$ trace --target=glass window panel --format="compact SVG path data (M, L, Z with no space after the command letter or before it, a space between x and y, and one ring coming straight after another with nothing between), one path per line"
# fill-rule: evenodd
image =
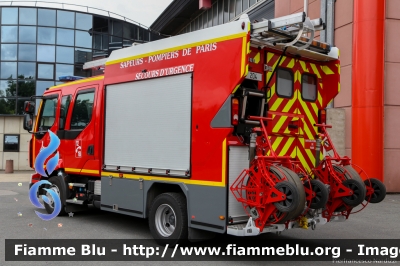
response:
M137 37L138 35L137 39L139 40L143 40L143 29L141 27L137 27L138 31L138 33Z
M110 20L110 23L112 27L111 32L111 33L113 36L122 37L122 22L114 20Z
M38 126L39 131L46 131L50 129L53 125L55 121L56 112L58 100L58 95L51 95L55 97L53 98L49 98L45 99L44 98L42 103L41 108L39 119Z
M71 95L66 95L68 96L63 96L62 99L60 108L59 125L59 129L62 130L65 128L65 124L67 115L71 100Z
M15 114L19 115L23 115L24 113L24 102L26 101L30 101L30 99L28 98L23 99L19 98L17 100L17 113ZM34 95L33 93L32 95Z
M229 18L230 20L234 18L235 16L235 10L236 4L236 0L230 0L229 11Z
M203 27L204 29L208 27L208 15L207 17L208 11L205 11L202 16L203 18Z
M80 13L76 13L76 28L79 29L88 31L88 30L92 29L92 16L87 14Z
M94 43L93 45L94 49L101 50L106 50L108 49L109 39L108 41L109 36L108 35L96 34L94 36Z
M212 8L208 10L208 27L212 27L213 26L212 22L213 22L212 12Z
M236 4L235 13L236 16L240 14L242 11L242 1L248 1L246 0L236 0Z
M74 30L61 29L57 29L57 44L62 45L74 46Z
M17 60L17 45L15 44L2 44L1 47L1 60Z
M84 77L88 77L92 76L92 71L90 70L84 70L82 65L75 65L74 68L74 75L77 76Z
M92 61L92 50L79 48L75 48L75 63L82 63L82 64L89 61Z
M56 12L55 10L43 9L38 9L38 25L45 26L55 26L56 24Z
M212 20L213 26L214 26L218 25L218 4L214 4L212 7Z
M1 72L1 73L0 77L3 78L7 79L11 78L16 78L17 76L17 63L15 62L1 62L1 68L0 66Z
M70 129L83 129L90 123L92 115L92 112L94 100L94 92L90 92L86 93L78 94L75 100L74 106L72 114L71 119Z
M57 46L56 49L56 62L63 63L74 63L74 48L70 47L65 47Z
M75 14L74 12L63 11L57 10L57 26L60 27L70 28L74 28Z
M196 20L196 24L198 25L197 28L199 30L203 28L202 18L201 14Z
M0 97L16 97L17 93L16 92L16 80L12 80L10 79L8 80L2 80L0 85L3 92L0 91Z
M36 81L36 94L34 95L43 95L43 94L46 89L51 87L54 86L54 81Z
M19 29L19 42L28 43L36 43L36 27L30 26L20 26Z
M293 94L293 84L294 84L292 71L287 69L278 69L277 72L277 88L276 93L277 91L278 96L285 98L292 98Z
M18 96L25 97L29 97L35 95L36 86L35 85L35 81L33 80L18 80Z
M223 0L221 0L217 2L218 6L218 25L223 24Z
M242 0L242 11L245 11L249 6L249 0Z
M52 64L38 64L38 73L37 75L38 79L54 79L54 65Z
M18 27L16 26L2 26L1 29L1 42L17 42L18 32Z
M302 99L306 101L312 101L312 102L316 101L317 95L317 81L316 76L308 74L303 74L302 77L302 92L301 90Z
M37 48L37 61L48 62L54 62L55 60L55 46L45 45L38 45Z
M20 44L19 47L18 56L18 60L29 61L36 61L36 45L26 44Z
M0 101L0 114L6 114L8 115L15 114L15 109L16 101L15 99L1 98Z
M108 34L109 33L108 28L109 27L108 22L108 18L101 17L97 16L94 16L93 19L93 31L100 33L104 33Z
M19 62L18 65L18 78L21 79L34 79L36 70L36 63L26 62Z
M2 10L2 14L1 18L2 24L18 24L18 8L4 8L3 6Z
M258 1L254 0L249 0L249 5L250 7L256 3Z
M75 45L80 47L91 48L92 48L92 37L88 32L82 31L75 31L75 37L76 43Z
M28 25L36 25L36 15L37 9L35 8L20 8L19 11L19 24Z
M43 27L38 27L38 43L49 44L55 44L55 28Z
M124 22L123 32L123 36L125 39L129 39L134 40L136 37L136 26L131 24L125 23Z
M70 76L74 75L74 66L72 65L57 64L56 67L56 80L59 80L59 77L64 76Z
M231 0L224 0L224 23L228 22L229 20L229 1Z

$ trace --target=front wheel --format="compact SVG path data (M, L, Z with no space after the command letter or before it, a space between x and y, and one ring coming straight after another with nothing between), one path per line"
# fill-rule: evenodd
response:
M66 187L65 183L61 183L64 182L59 176L53 176L48 179L48 180L51 184L51 185L48 189L52 190L57 193L61 201L61 203L65 202L66 192ZM54 200L48 192L46 194L49 200L49 204L48 205L45 201L44 204L46 210L49 214L53 213L54 209ZM61 204L61 210L58 216L61 216L66 214L65 209L65 205Z
M163 193L155 198L150 208L149 219L149 226L151 234L158 244L163 245L173 245L187 241L188 235L188 229L187 206L185 197L179 193Z

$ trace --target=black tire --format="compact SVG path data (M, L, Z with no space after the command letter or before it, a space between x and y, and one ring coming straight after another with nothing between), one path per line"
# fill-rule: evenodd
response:
M170 245L181 244L187 241L188 237L188 219L186 198L180 193L164 193L157 196L153 201L150 208L149 217L149 226L151 234L158 244L163 245L169 244Z
M365 200L366 192L364 183L360 183L358 180L352 179L348 179L343 182L343 185L353 190L353 194L349 196L343 197L342 198L343 202L348 205L352 207L356 207L357 206Z
M299 196L298 207L286 217L287 220L295 218L295 219L299 217L304 210L306 203L306 196L303 183L302 182L297 174L291 170L285 167L281 166L280 167L281 171L285 174L289 182L291 182L296 186Z
M56 191L59 196L61 201L61 210L58 216L61 216L66 215L65 209L66 195L66 185L63 179L59 176L53 176L48 179L48 180L52 185L47 189L52 189ZM46 210L49 214L53 213L54 208L51 203L50 205L45 202L44 201L44 205Z
M310 182L311 184L311 188L315 196L312 200L310 204L310 208L313 209L318 209L325 208L326 204L328 201L329 195L329 191L325 184L321 182L322 181L316 179L312 179Z
M292 183L288 181L283 181L276 184L275 188L282 192L286 195L286 199L281 201L275 202L274 204L277 209L282 212L287 212L285 213L291 212L295 210L298 208L299 202L299 194L297 189L295 185Z
M367 186L369 186L373 188L374 190L373 194L371 196L366 196L365 200L369 200L370 203L378 203L382 201L383 201L386 196L386 188L384 184L379 180L375 178L370 178L369 180L365 180L364 183Z
M357 171L350 165L347 165L343 167L348 171L346 172L350 173L351 177L356 180L359 181L359 182L364 184L364 183L361 177Z

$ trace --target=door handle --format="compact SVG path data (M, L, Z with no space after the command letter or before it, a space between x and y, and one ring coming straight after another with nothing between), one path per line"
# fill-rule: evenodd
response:
M94 145L89 145L87 151L87 155L94 155Z

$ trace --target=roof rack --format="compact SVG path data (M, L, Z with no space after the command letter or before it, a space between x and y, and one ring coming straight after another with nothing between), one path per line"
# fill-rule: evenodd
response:
M328 61L338 59L338 49L326 43L316 40L314 40L315 32L325 29L325 24L321 18L312 20L308 17L307 17L305 12L299 12L299 13L254 23L252 24L251 39L252 44L263 47L268 46L280 50L285 49L290 53L299 55L320 61Z

